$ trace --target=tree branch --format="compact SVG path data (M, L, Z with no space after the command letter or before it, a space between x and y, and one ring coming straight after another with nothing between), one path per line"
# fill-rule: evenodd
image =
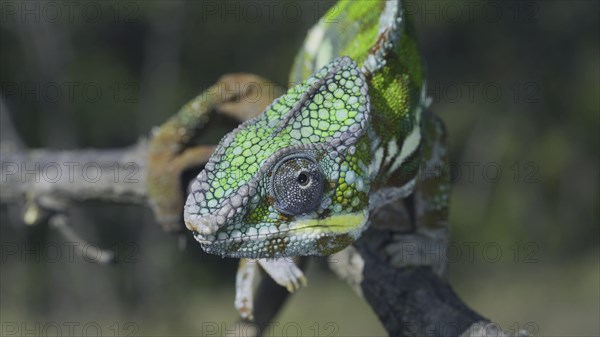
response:
M142 141L131 147L123 149L97 150L93 149L85 150L67 151L40 149L4 154L0 157L2 172L0 183L0 197L3 203L12 202L28 195L47 203L49 207L55 202L51 199L67 201L72 200L82 201L89 200L99 200L115 202L142 204L146 203L147 196L146 183L146 160L148 147L146 141Z
M166 137L167 141L157 143L154 138L154 150L145 139L126 149L62 151L40 149L36 150L26 150L14 130L6 109L2 105L2 135L0 146L1 177L0 182L0 203L13 203L27 200L27 209L24 217L27 223L34 224L45 220L71 240L83 241L69 226L66 212L73 201L98 200L122 203L152 204L153 198L165 198L164 193L151 194L152 179L160 178L164 173L175 176L167 180L167 188L175 193L183 194L181 182L183 171L191 165L202 165L208 158L212 146L194 147L180 138ZM380 226L373 226L351 247L335 255L336 263L332 264L332 269L369 303L391 336L509 336L487 320L466 306L453 291L446 281L429 267L397 267L385 252L385 247L393 243L398 233L386 228L385 223L397 223L402 213L392 207L381 213L376 221ZM260 292L275 295L270 303L256 303L255 314L258 330L273 319L287 297L287 292L267 279L259 288ZM209 107L218 110L220 103L222 112L246 120L249 113L256 113L257 107L249 108L248 104L233 104L230 100L224 99ZM180 128L172 128L177 121L170 120L163 129L163 136L173 135L172 130L179 132ZM166 144L181 146L175 151L168 147L163 153L156 148ZM188 161L189 151L208 154ZM182 209L171 204L173 208L166 210L168 214L179 214ZM174 172L169 165L174 161L182 164ZM149 174L149 165L159 165L154 168L156 175ZM159 160L148 160L153 150ZM186 125L188 130L193 130L196 126ZM514 336L526 336L523 331ZM111 256L106 252L101 256Z

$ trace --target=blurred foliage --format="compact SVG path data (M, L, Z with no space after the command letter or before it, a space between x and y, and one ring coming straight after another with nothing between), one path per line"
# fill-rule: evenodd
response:
M414 3L410 9L417 27L428 74L429 95L433 98L432 109L442 117L449 130L454 179L451 209L452 240L465 254L450 263L450 277L460 293L484 313L504 322L515 322L522 314L550 325L565 313L563 309L530 304L519 312L515 307L526 301L518 295L544 302L553 293L575 291L577 299L557 295L562 301L585 302L569 321L581 327L581 317L598 317L598 281L600 109L599 4L593 1L481 2L468 11L465 1L427 1ZM114 3L84 2L98 5L104 12L95 23L85 19L77 9L71 23L64 12L58 23L10 14L3 1L2 11L0 69L3 97L20 132L29 146L57 148L120 147L131 144L176 112L180 106L228 72L252 72L284 85L293 59L308 29L333 2L304 1L277 3L270 14L270 2L252 2L255 7L232 1L225 7L216 1L151 1ZM189 238L186 250L179 251L177 238L161 232L146 208L87 203L77 208L77 230L104 247L120 247L135 260L107 267L79 261L31 261L32 256L2 257L2 311L5 317L66 321L78 319L145 322L144 334L199 333L203 321L234 321L232 301L235 261L205 255ZM344 286L324 276L321 262L309 276L312 287L296 297L282 319L325 323L330 319L342 324L341 336L350 334L349 326L360 326L356 335L383 332L366 306ZM48 242L61 243L61 237L46 227L26 228L9 218L9 208L2 207L2 243L15 242L31 249ZM499 244L503 255L498 263L481 258L482 250L478 247L474 263L466 258L465 243ZM578 335L597 334L600 328L589 322ZM320 309L305 299L327 299ZM510 276L499 277L501 270L516 276L514 288ZM58 100L52 100L57 85L62 92ZM344 308L352 313L342 316L334 308ZM523 253L534 259L523 264ZM262 16L257 20L252 8L257 8ZM102 90L96 100L93 88ZM543 289L533 285L549 282ZM503 297L498 289L514 296ZM306 335L311 322L303 325ZM582 282L573 284L570 275ZM299 7L301 16L292 16Z

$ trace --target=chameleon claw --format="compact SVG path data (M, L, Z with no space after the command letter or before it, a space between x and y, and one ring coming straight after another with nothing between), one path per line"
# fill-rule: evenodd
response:
M292 293L307 285L307 281L302 270L290 259L281 258L277 259L258 259L259 264L272 279L278 284L286 288L288 292Z
M291 293L293 293L303 287L307 286L307 280L305 276L303 275L295 275L290 277L291 279L291 283L290 283L286 286L287 290Z
M302 275L299 280L300 282L301 287L306 287L308 284L307 278L303 275Z

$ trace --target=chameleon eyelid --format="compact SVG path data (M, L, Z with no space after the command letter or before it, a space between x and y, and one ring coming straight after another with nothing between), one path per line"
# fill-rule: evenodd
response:
M293 153L283 156L276 161L274 165L272 165L270 170L269 171L271 174L277 171L281 165L289 160L294 159L306 159L318 165L316 158L309 153Z
M277 160L275 165L270 168L269 193L275 200L275 207L280 212L287 215L294 216L310 211L314 210L313 207L319 206L323 192L322 188L326 179L317 160L312 153L296 152L283 156ZM313 184L306 188L319 188L321 185L321 190L314 190L310 198L305 200L308 204L291 204L289 199L286 200L285 191L282 196L278 190L277 184L283 183L277 180L283 176L277 174L282 166L287 164L296 159L302 159L308 161L311 166L311 171L300 170L300 172L306 172L308 177L316 174L318 177L317 185ZM295 189L306 190L303 186L286 186L284 190L291 190ZM312 205L307 208L306 205ZM292 205L292 209L288 207Z

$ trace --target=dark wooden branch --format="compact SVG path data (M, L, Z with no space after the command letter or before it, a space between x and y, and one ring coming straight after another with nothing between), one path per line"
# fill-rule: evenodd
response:
M355 244L364 261L363 278L360 285L363 295L385 326L391 336L459 336L473 324L487 320L467 307L457 296L445 280L436 275L430 267L415 267L397 268L391 265L381 254L382 247L394 234L388 231L370 230Z

